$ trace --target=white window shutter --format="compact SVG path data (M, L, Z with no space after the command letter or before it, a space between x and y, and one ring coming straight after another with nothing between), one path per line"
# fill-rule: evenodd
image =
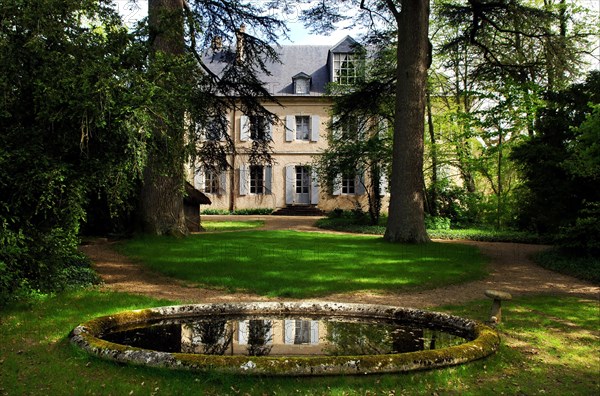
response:
M364 179L362 175L357 175L355 179L355 194L357 195L361 195L365 194L365 192Z
M201 123L197 123L195 126L195 132L199 137L200 142L203 142L207 140L206 135L206 131L205 127Z
M340 174L336 175L333 181L332 192L333 195L339 195L341 194L342 180L342 176L343 175Z
M269 320L265 320L264 322L265 326L268 322L270 325L266 335L266 340L267 340L266 344L269 345L273 344L273 322Z
M248 141L250 136L250 121L249 117L242 115L240 118L240 140L243 141Z
M332 137L334 140L338 140L341 139L342 135L342 130L339 126L337 127L334 126L341 121L339 116L333 116L332 121Z
M272 140L273 132L273 124L270 122L268 122L266 126L265 137L266 140L268 141Z
M310 326L310 338L311 344L315 345L319 343L319 322L314 320L312 320Z
M265 194L272 194L272 166L265 166L264 171L264 176Z
M222 141L222 142L227 140L225 136L229 134L230 124L230 120L227 120L225 124L226 125L226 129L223 131L222 132L220 137L220 141Z
M380 176L379 183L380 192L379 194L380 196L384 196L387 194L388 190L388 179L386 175L385 174L381 174Z
M319 192L320 194L318 180L316 171L313 167L313 169L311 169L311 204L315 205L319 203Z
M287 344L294 344L295 336L295 320L284 320L284 343Z
M242 164L240 165L239 176L240 176L239 181L239 194L243 196L248 194L248 186L249 182L248 173L248 168L246 164Z
M287 115L286 117L285 128L285 132L286 142L291 142L295 140L296 130L296 125L295 116L291 115Z
M368 120L364 117L357 117L357 127L358 129L357 134L357 138L363 141L366 136L367 132L367 126L368 128L367 122Z
M205 175L203 169L199 169L195 171L194 180L194 188L195 188L200 191L204 192L205 188Z
M227 191L227 171L222 171L219 176L219 191L223 194L225 194Z
M247 345L248 341L249 321L247 320L245 321L239 321L238 324L238 344L241 345Z
M311 116L311 126L310 137L310 141L315 142L319 141L320 123L320 118L318 115L315 115Z
M295 181L295 166L291 165L287 165L285 169L285 177L286 199L286 205L290 205L294 203Z

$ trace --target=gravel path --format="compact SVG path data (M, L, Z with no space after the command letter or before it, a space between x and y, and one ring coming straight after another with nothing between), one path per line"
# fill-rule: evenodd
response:
M534 264L528 257L532 254L548 247L546 246L511 243L498 243L467 241L449 241L443 243L463 243L477 246L483 254L490 258L489 276L484 280L420 292L388 293L374 293L366 292L346 294L333 294L317 300L324 301L353 302L384 304L421 308L425 308L448 304L458 304L484 297L484 290L492 288L509 292L515 296L534 294L565 294L600 300L600 287L571 277L546 270ZM150 271L140 265L134 263L112 249L110 242L99 242L81 247L91 259L96 269L104 281L104 289L134 293L192 303L255 301L279 301L256 295L243 293L229 293L222 290L195 287ZM312 226L318 217L258 216L202 216L206 220L262 220L266 223L262 229L270 230L285 229L318 232L324 232Z

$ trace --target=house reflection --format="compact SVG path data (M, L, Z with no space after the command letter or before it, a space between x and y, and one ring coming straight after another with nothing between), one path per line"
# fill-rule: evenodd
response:
M318 335L326 333L325 322L308 319L284 319L280 320L262 319L251 319L238 321L204 321L182 324L181 335L181 352L223 355L223 354L261 356L268 355L316 355L323 354L323 349L326 340Z
M455 335L430 329L389 323L373 325L373 323L321 321L306 318L282 319L253 318L245 320L223 320L211 321L207 320L181 324L181 351L187 353L195 353L216 355L285 356L320 355L364 355L401 353L446 347L461 344L465 340Z

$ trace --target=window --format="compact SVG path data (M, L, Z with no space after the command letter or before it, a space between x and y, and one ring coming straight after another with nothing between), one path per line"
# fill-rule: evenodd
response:
M224 128L226 128L225 120L221 120L215 117L210 117L207 121L204 127L204 134L207 140L216 141L221 140L224 135Z
M294 82L296 86L295 92L298 94L307 94L308 92L308 81L303 78L297 78Z
M307 320L295 320L294 344L307 344L311 343L311 321Z
M296 116L296 140L303 140L308 141L310 136L310 116Z
M349 85L356 83L361 75L360 65L361 61L357 54L347 53L333 53L333 81L340 84Z
M339 118L335 118L340 121L335 121L335 129L333 133L333 136L335 140L353 141L357 140L361 135L363 125L359 121L358 117L349 117L339 120Z
M259 165L251 165L250 168L250 194L264 194L264 167Z
M250 126L250 138L253 140L263 140L267 139L268 133L268 123L267 119L263 116L249 116Z
M350 117L342 123L342 127L341 134L341 138L345 140L356 140L359 134L360 127L358 121L357 117Z
M220 184L219 179L219 174L214 170L209 169L205 169L204 190L205 193L215 194L219 193Z
M356 192L356 175L352 173L344 173L342 176L342 188L341 190L342 194L355 194Z

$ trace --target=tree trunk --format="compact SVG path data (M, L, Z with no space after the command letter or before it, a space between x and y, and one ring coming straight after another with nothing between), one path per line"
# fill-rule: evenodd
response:
M141 193L141 211L140 216L142 230L149 233L159 235L167 234L176 235L183 235L187 234L183 204L184 180L183 167L184 137L183 110L169 104L162 117L157 115L151 131L152 135L148 147L148 162L144 171L144 181ZM181 55L184 50L183 21L183 0L150 0L148 6L150 33L150 39L154 58L160 52L166 55L175 57ZM165 70L165 75L171 71Z
M503 180L502 176L503 168L503 142L504 136L502 128L498 128L499 136L498 152L497 165L498 169L497 182L497 223L496 225L497 229L501 229L501 223L503 208Z
M422 0L405 0L396 18L398 26L397 61L397 82L392 167L392 173L390 183L390 202L388 223L384 239L393 242L421 243L429 241L424 222L423 182L422 184L423 169L425 94L426 81L430 52L428 37L429 11L429 2Z
M431 143L431 160L432 164L431 177L431 192L429 206L429 214L433 216L438 216L438 162L437 149L434 124L432 117L431 96L428 88L426 94L427 118L428 130Z

